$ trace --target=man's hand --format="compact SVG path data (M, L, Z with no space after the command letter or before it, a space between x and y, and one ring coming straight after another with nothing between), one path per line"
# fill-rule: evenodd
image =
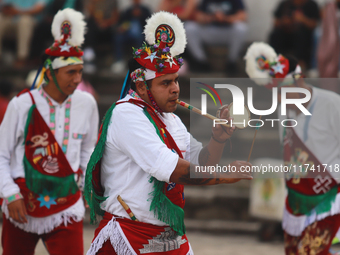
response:
M87 200L86 200L84 195L83 194L83 199L85 208L90 208L88 203Z
M251 180L253 179L252 175L250 171L248 172L245 170L251 169L251 165L252 166L249 162L243 161L235 161L230 164L230 168L232 171L227 174L227 177L229 178L224 178L220 179L223 180L223 183L234 183L244 179L245 180Z
M235 130L235 126L231 127L225 127L221 125L217 124L216 126L212 128L212 131L213 139L221 143L222 143L228 140L232 135ZM231 122L231 118L227 117L229 116L229 111L227 106L225 106L220 109L220 111L219 116L216 116L220 119L227 119L229 124Z
M201 12L198 12L196 15L196 21L201 24L209 24L213 22L214 21L214 17L212 15Z
M214 19L215 17L216 21L220 23L224 23L225 21L225 16L223 12L219 11L217 11L214 15Z
M237 182L241 180L252 180L253 178L250 172L244 171L251 168L251 164L249 162L241 161L235 161L231 163L227 168L231 171L221 172L217 173L216 171L213 172L196 170L196 166L191 164L187 161L179 158L177 165L175 169L171 175L170 180L172 182L185 185L207 185L228 184Z
M27 213L24 201L23 199L19 199L8 204L9 217L11 218L15 221L21 223L26 223L28 222L26 217Z

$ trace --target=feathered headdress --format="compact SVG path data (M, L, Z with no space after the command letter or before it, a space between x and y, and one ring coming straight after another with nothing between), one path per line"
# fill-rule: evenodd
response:
M86 23L85 23L83 14L67 7L66 9L59 11L55 16L52 23L52 28L51 30L55 41L52 46L45 50L45 53L50 56L63 57L80 57L83 55L83 51L79 48L84 41L84 36Z
M70 8L68 8L59 11L54 17L51 30L55 41L50 47L45 50L46 55L55 57L52 62L50 58L47 58L46 62L42 65L38 71L31 88L32 90L35 86L39 74L42 78L46 69L56 69L70 65L83 64L82 56L83 52L80 47L84 41L84 36L86 24L83 14ZM41 79L37 86L40 86L42 79ZM60 89L57 83L58 90Z
M134 82L139 81L145 81L150 80L165 74L177 73L178 71L183 64L183 59L177 55L184 52L187 41L184 26L183 24L177 16L167 12L161 11L152 15L146 22L144 32L147 43L144 43L141 48L137 49L133 48L133 57L142 67L130 73L128 72L122 89L120 98L123 98L127 93L129 89L130 79Z
M280 85L285 83L285 80L292 78L294 74L301 73L301 69L297 62L291 58L287 58L282 55L278 55L272 47L265 43L261 42L254 42L248 49L246 54L244 58L246 61L246 72L251 79L255 81L259 85L264 86L268 88L277 87L280 83ZM277 82L277 81L281 79L281 82Z
M186 40L186 36L183 24L176 15L162 11L152 15L147 21L144 31L145 37L148 44L144 44L140 49L133 49L133 56L140 65L154 72L154 78L164 74L177 72L183 63L183 59L177 56L184 52L187 41Z

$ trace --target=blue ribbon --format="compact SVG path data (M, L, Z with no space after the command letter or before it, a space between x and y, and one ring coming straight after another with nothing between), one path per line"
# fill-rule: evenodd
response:
M124 81L120 96L120 99L124 98L127 94L130 88L130 84L131 80L130 75L130 71L128 71Z
M31 90L33 90L35 87L36 82L38 77L41 72L42 69L44 65L42 64L39 68L36 75L33 83L30 89Z

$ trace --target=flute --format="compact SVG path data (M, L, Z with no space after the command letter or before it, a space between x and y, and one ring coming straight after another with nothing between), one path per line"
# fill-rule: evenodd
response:
M224 123L220 123L221 122L220 119L214 116L207 113L203 115L201 111L201 110L178 99L177 99L176 103L181 106L187 109L203 116L212 120L216 120L216 123L218 123L221 125L229 128L231 126L229 125Z
M138 220L133 213L129 207L124 201L121 197L122 196L118 195L117 199L123 207L128 214L130 216L131 220L135 221L139 221Z

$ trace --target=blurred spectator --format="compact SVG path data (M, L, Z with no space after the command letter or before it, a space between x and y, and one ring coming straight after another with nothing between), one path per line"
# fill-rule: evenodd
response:
M95 99L98 103L99 99L99 95L98 94L90 83L90 82L84 79L81 81L82 82L78 84L77 89L83 91L90 93Z
M51 27L53 18L58 11L67 8L72 8L78 11L83 11L83 5L82 0L51 0L44 10L43 16L41 21L37 25L34 30L31 46L30 57L33 61L32 62L33 65L39 65L41 61L41 57L45 49L52 44L53 38L51 32Z
M195 16L195 22L191 21L186 22L185 26L187 35L189 53L193 56L194 60L190 66L193 71L209 71L210 67L207 61L207 57L204 51L203 46L204 44L208 45L221 44L229 45L229 50L226 73L233 74L238 71L236 63L240 52L243 46L248 28L247 24L245 23L247 15L242 0L203 0L201 5Z
M318 67L320 78L338 78L339 62L340 47L339 40L339 30L337 12L337 6L336 1L327 2L323 10L322 30L322 34L318 49L317 55L318 61ZM337 2L340 4L340 1Z
M112 72L116 73L120 73L124 71L126 66L123 59L124 47L125 43L131 43L135 47L142 45L144 38L143 30L146 23L146 20L151 14L150 10L146 6L142 5L140 0L133 0L133 5L121 14L116 31L114 40L115 42L115 48L114 52L116 61L111 67Z
M89 17L87 21L87 34L85 35L84 56L84 62L85 60L84 69L84 73L92 73L96 71L96 67L94 63L96 56L95 49L98 42L102 43L103 41L107 41L112 46L113 28L115 24L116 26L119 16L117 1L115 0L90 0L86 7Z
M1 56L3 37L8 31L12 30L16 30L17 50L17 56L16 67L23 67L26 63L26 61L29 55L29 50L34 27L38 20L46 4L47 0L2 0L2 6L0 16L0 56Z
M0 124L1 124L7 108L7 106L11 98L10 98L13 87L12 83L9 83L11 82L5 80L1 80L0 83Z
M320 12L317 3L313 0L283 0L278 6L274 14L275 19L274 28L270 36L270 45L274 48L276 52L280 52L283 54L292 54L298 58L300 66L304 69L309 68L312 54L313 32L320 18Z
M325 77L329 78L338 76L338 72L340 68L340 56L337 56L338 46L339 48L340 32L340 0L333 0L326 3L322 10L322 21L320 25L315 29L314 34L313 52L311 64L311 68L312 68L309 72L309 76L313 78L320 77ZM337 63L334 63L336 57L338 58ZM320 63L320 56L324 63ZM323 33L323 31L326 27L326 34ZM325 67L321 66L325 64L327 65ZM330 57L332 61L328 61ZM326 53L321 51L326 50ZM325 73L322 71L326 71L327 68L327 72ZM320 70L321 67L324 70ZM331 72L331 76L329 72L329 71ZM332 69L331 71L329 67Z
M194 16L197 3L197 0L162 0L158 9L158 11L165 11L177 14L178 17L183 21L190 20L194 20Z

